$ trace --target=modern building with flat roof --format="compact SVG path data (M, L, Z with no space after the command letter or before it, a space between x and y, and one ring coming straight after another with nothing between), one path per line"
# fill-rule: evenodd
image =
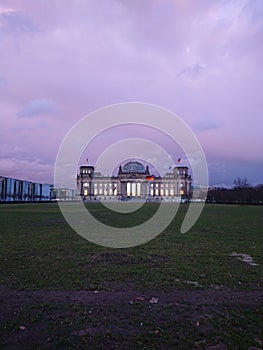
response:
M18 179L0 176L0 202L15 202L19 201L23 202L30 201L47 201L52 199L53 195L52 191L53 185L39 183Z
M62 200L63 201L71 201L75 200L75 191L71 189L63 188L57 188L56 190L52 184L45 184L18 179L0 176L0 202L30 202Z

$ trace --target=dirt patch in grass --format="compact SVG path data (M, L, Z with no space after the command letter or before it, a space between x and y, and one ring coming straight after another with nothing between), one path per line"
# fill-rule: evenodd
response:
M83 348L96 349L181 349L189 348L196 349L225 348L246 349L250 346L257 346L262 339L261 335L263 310L263 292L259 291L201 290L175 291L132 290L124 285L116 291L17 291L1 286L0 290L1 308L0 318L2 346L6 349L26 349L30 348L47 349Z
M115 252L98 252L92 255L92 256L89 261L90 264L94 264L96 265L99 263L128 265L143 264L150 264L159 265L163 263L164 262L168 261L169 257L168 256L155 254L150 254L146 256L135 256L126 252L119 252L113 251Z
M234 252L229 255L235 257L243 262L244 262L251 266L257 266L260 264L255 263L253 259L250 255L242 253L238 253Z

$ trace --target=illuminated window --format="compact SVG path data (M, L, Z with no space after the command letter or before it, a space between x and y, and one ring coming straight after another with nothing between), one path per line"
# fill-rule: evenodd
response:
M131 183L129 182L127 182L127 196L130 196L131 194Z
M132 194L131 192L132 196L136 196L136 184L137 183L133 182L131 184L131 190Z
M137 183L137 196L140 196L141 194L141 183Z

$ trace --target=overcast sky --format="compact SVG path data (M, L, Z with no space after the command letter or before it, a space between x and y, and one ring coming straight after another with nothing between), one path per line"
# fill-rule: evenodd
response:
M0 175L42 182L53 183L53 169L58 148L68 130L83 116L108 104L131 101L147 102L167 108L179 116L193 129L203 148L208 161L210 185L225 184L231 185L235 176L246 177L251 184L263 183L263 68L263 0L257 0L55 0L7 0L0 0ZM88 158L94 163L97 150L89 148ZM102 147L109 143L109 139L102 140Z

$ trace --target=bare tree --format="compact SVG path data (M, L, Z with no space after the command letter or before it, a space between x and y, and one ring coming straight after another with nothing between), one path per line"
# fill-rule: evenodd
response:
M248 182L247 178L243 177L245 178L236 177L238 178L234 179L234 188L238 194L239 200L239 204L242 206L244 198L245 198L246 194L246 190L249 185Z
M259 204L262 204L263 202L263 184L260 184L255 187L258 201Z

